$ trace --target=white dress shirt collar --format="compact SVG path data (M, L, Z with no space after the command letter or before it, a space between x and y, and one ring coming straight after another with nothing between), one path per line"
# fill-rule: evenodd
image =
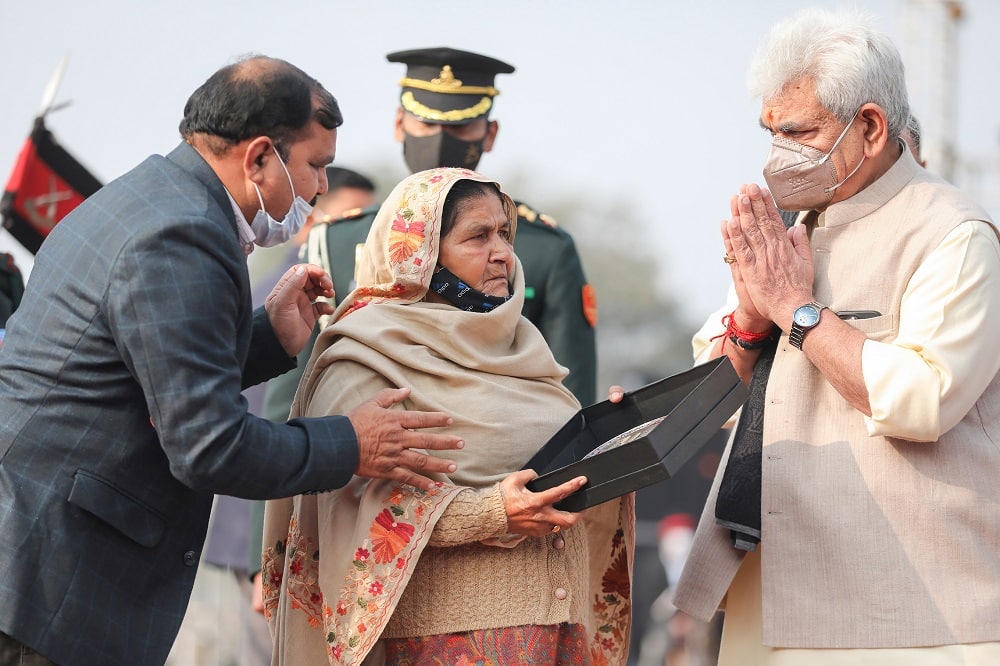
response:
M227 195L231 203L234 213L240 242L244 252L248 256L254 251L256 236L241 210L232 196L227 189Z

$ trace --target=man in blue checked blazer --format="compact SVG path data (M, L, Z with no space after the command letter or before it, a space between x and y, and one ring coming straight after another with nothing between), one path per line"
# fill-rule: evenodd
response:
M341 115L335 98L316 81L287 62L255 55L219 70L189 98L180 127L183 142L167 156L153 156L88 199L54 228L39 251L21 306L10 320L0 356L0 663L20 663L19 658L70 665L151 665L164 663L184 614L201 552L214 493L261 499L331 489L345 484L353 474L394 479L429 488L428 474L452 469L452 463L419 450L459 447L458 438L420 430L449 424L447 415L391 409L408 395L405 389L383 391L349 414L275 424L249 415L240 390L292 368L318 316L330 309L313 301L332 296L331 278L316 267L294 266L278 283L264 307L253 312L245 257L254 246L287 239L315 197L327 190L325 168L333 159Z

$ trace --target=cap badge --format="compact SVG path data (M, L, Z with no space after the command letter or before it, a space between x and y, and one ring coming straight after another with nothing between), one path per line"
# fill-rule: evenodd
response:
M450 65L445 65L441 71L438 78L432 79L431 83L442 88L461 88L462 84L461 80L455 78Z

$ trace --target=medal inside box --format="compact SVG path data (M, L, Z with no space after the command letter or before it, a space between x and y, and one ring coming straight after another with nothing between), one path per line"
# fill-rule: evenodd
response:
M749 391L740 380L727 357L723 356L678 374L667 377L627 393L620 403L600 402L578 411L523 467L535 470L540 476L527 485L534 492L553 487L581 475L588 477L586 486L554 505L561 510L578 511L670 478L716 433L747 399Z

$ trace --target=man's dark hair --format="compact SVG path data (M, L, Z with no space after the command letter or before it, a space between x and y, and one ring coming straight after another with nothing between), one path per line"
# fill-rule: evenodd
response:
M327 166L326 171L328 183L328 193L332 193L339 189L344 188L358 189L370 192L374 192L376 188L375 184L367 177L357 172L347 168L332 166Z
M270 137L285 160L288 147L314 118L325 129L335 129L344 122L336 99L317 81L295 66L283 60L253 54L217 71L192 94L185 105L183 118L179 125L180 136L189 141L194 134L206 134L208 148L217 154L245 140L260 136Z

